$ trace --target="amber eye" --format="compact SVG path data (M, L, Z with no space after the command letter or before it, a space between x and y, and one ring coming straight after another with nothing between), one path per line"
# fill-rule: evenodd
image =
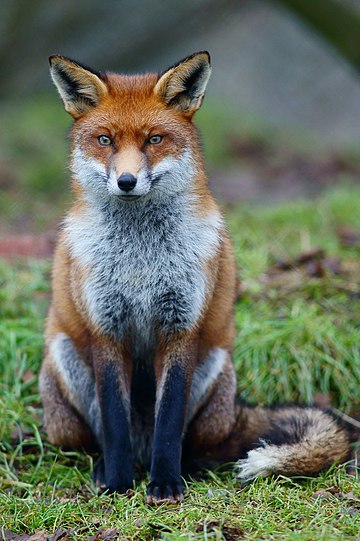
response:
M151 144L158 144L162 142L163 138L163 136L159 135L154 135L150 137L148 141Z
M101 146L108 146L112 144L112 141L109 137L105 135L102 135L98 137L98 141Z

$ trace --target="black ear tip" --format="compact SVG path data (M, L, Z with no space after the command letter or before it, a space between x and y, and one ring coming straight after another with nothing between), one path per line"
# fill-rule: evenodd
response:
M48 59L49 61L50 67L56 60L64 58L61 55L57 54L52 54L54 55L50 55Z
M206 58L209 64L211 64L211 60L210 53L208 51L204 50L205 51L200 51L195 53L191 56L206 56Z

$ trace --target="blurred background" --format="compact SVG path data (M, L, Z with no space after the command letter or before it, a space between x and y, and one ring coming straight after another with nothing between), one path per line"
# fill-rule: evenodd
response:
M50 81L47 58L52 53L62 53L96 69L129 72L148 70L161 70L194 51L205 49L211 52L213 72L204 106L198 114L197 122L202 134L211 184L218 197L227 203L245 200L265 201L288 199L316 194L331 184L360 182L360 2L356 0L161 0L146 1L116 0L63 0L59 2L44 0L1 0L0 35L0 124L0 233L37 233L54 230L70 199L66 135L71 121Z

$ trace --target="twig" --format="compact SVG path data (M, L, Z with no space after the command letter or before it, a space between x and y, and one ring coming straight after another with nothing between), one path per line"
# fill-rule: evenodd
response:
M344 421L354 426L359 429L360 429L360 422L346 414L342 412L334 407L331 407L330 409L335 415L339 417Z

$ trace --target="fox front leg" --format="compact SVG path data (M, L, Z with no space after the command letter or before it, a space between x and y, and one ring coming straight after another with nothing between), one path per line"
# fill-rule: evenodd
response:
M155 426L150 477L150 482L147 492L147 503L155 504L167 501L174 503L183 499L183 484L181 478L181 462L182 438L184 429L186 406L192 371L191 367L192 363L177 353L166 359L157 386Z
M101 414L102 426L101 450L102 454L94 469L94 477L96 482L102 489L123 493L133 486L134 473L129 424L130 405L129 394L126 389L122 359L110 359L101 354L97 353L96 372L96 382Z

